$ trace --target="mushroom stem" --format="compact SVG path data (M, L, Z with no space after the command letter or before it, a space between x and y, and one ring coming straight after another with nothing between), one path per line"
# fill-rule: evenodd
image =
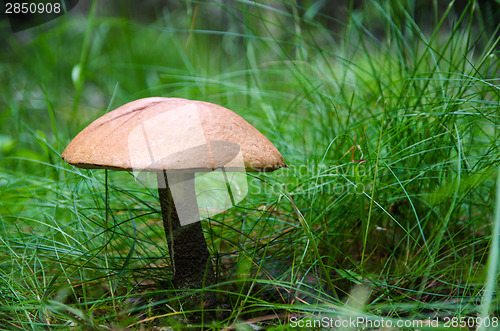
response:
M207 285L215 284L215 276L212 268L210 265L210 256L198 214L198 219L191 219L189 224L182 225L173 197L178 191L179 184L181 186L183 195L192 197L194 193L194 173L182 173L168 176L171 182L169 187L166 171L157 173L158 187L159 197L163 222L168 243L170 256L174 271L174 276L172 281L175 287L179 289L199 289ZM190 206L186 206L192 211L196 207L196 213L198 207L196 203L196 198L182 201L178 205L182 208L185 202L189 202ZM173 195L171 186L176 186L175 191ZM187 223L184 219L182 223ZM194 200L195 205L192 204Z

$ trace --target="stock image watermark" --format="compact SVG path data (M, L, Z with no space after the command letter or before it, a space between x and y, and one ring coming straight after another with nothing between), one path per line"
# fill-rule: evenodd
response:
M192 103L163 112L143 121L132 130L128 136L129 159L134 166L133 173L139 183L149 188L169 188L182 226L196 222L223 212L240 202L248 193L248 187L243 156L239 145L230 141L208 141L207 136L200 118L197 104ZM169 125L176 122L175 126Z
M337 165L335 166L324 163L317 164L307 161L306 163L296 166L292 165L288 168L284 168L272 175L276 182L274 185L263 185L257 180L253 180L249 182L250 191L260 194L279 194L284 191L284 185L289 190L293 189L294 193L301 195L307 198L311 198L315 195L321 195L330 196L334 195L355 194L361 195L370 190L369 182L365 182L360 179L365 178L371 178L368 167L363 163L356 163Z
M132 127L127 137L128 159L133 167L132 172L139 184L149 188L164 189L168 188L172 196L181 226L199 221L223 212L239 203L248 193L250 188L255 194L276 194L284 191L284 185L293 189L294 193L308 197L318 194L328 196L346 194L362 194L369 188L359 179L368 176L366 167L362 162L332 166L325 163L317 164L302 164L296 167L282 168L274 176L275 184L264 184L247 176L245 163L240 145L230 140L221 140L207 139L211 135L205 130L198 103L189 103L175 107L166 112L161 110L160 103L151 105L149 109L151 116L143 119L136 126ZM269 169L263 168L259 171L274 170L275 165L271 165ZM304 178L308 178L302 183L298 183Z
M477 328L484 327L497 329L500 325L500 321L499 317L488 317L484 318L478 317L436 317L429 319L403 319L373 318L361 316L356 317L348 316L327 317L325 316L317 319L301 318L295 316L290 318L290 328L348 328L358 330L368 330L401 328L408 329L431 328Z
M54 0L40 1L34 0L28 1L24 0L3 0L3 14L8 17L11 29L14 33L32 28L43 24L62 16L78 4L79 0Z
M294 188L294 193L307 197L317 194L328 196L347 194L363 194L367 189L366 185L357 179L367 177L367 169L363 163L355 163L338 166L331 166L324 163L318 164L302 164L296 167L283 168L273 176L276 180L276 185L264 184L247 176L243 155L239 144L229 141L218 141L208 140L196 102L171 109L167 112L158 111L156 115L142 121L129 132L127 145L130 163L134 165L133 174L141 185L151 188L169 188L182 226L219 214L239 203L248 193L249 189L255 194L278 194L284 191L284 185ZM309 178L303 183L297 183L303 178ZM150 111L154 113L154 105Z

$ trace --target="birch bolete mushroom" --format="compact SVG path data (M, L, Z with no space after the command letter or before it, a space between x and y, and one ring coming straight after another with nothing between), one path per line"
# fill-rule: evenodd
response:
M286 166L283 157L269 140L240 116L228 109L211 103L177 98L151 97L130 102L102 116L89 125L74 138L62 153L62 158L73 166L91 169L107 169L156 173L161 212L168 243L171 261L174 269L173 285L179 288L201 288L203 284L214 284L213 270L205 271L208 266L210 257L202 229L195 191L195 173L219 171L227 179L227 172L232 171L244 172L248 171L269 172Z

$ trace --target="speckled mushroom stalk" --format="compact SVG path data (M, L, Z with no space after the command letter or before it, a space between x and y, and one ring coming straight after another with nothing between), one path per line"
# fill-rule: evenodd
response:
M157 173L159 200L161 208L161 213L169 249L170 258L174 271L174 276L172 282L176 288L193 289L215 284L215 274L209 260L210 256L200 221L193 222L183 226L181 224L175 203L172 194L168 185L167 173L164 171ZM172 181L172 177L182 181L186 195L194 194L194 178L195 172L184 173L173 176L168 176L170 181ZM195 205L187 206L192 210L197 209L196 199L193 200Z
M178 288L199 288L203 285L213 284L215 278L209 262L209 253L203 233L194 190L194 172L208 172L222 168L226 171L272 171L286 166L282 156L269 140L240 116L228 109L211 103L177 98L167 98L153 97L130 102L102 116L90 124L73 139L62 154L62 158L70 164L78 167L92 169L108 169L141 172L156 172L162 216L174 271L173 283ZM172 192L172 186L180 183L183 196L179 199Z

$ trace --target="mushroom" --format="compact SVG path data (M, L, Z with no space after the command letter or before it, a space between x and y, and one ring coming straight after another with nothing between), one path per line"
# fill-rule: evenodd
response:
M200 220L215 213L207 207L198 207L195 189L195 173L215 173L226 182L229 194L222 207L215 208L217 213L235 204L233 191L237 192L240 188L229 180L228 172L243 173L247 171L269 172L286 166L283 157L269 140L240 116L228 109L212 103L176 98L151 97L130 102L102 116L89 125L74 138L62 153L62 158L71 165L82 168L132 171L136 174L147 172L156 173L161 213L167 238L174 275L172 282L176 288L198 288L215 283L214 273L209 264L210 257ZM241 199L247 191L236 194Z

